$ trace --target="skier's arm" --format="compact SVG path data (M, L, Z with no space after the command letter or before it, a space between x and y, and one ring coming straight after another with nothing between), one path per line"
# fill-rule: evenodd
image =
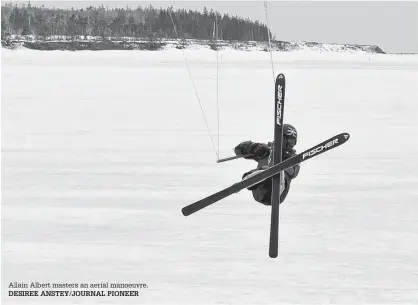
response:
M298 164L285 170L286 177L287 175L289 179L293 179L297 177L299 173L300 169L300 165Z
M280 202L283 202L286 198L288 194L290 187L291 181L297 177L299 173L300 169L300 165L298 164L294 166L289 168L287 168L284 172L284 190L280 198ZM296 151L292 149L292 151L285 153L285 159L287 159L296 155Z
M268 157L270 153L270 147L266 144L253 142L249 141L246 141L241 143L235 147L234 151L237 156L242 156L250 154L252 156L243 157L247 159L259 160Z
M298 176L300 169L300 165L298 164L294 166L289 168L284 171L286 176L290 179L289 180L296 178ZM283 155L283 160L285 160L292 157L296 155L296 150L292 149L291 151L285 151Z

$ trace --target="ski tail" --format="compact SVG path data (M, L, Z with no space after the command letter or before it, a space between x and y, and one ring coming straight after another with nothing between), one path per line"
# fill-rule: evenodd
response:
M185 207L181 210L184 216L188 216L227 197L244 189L256 183L274 176L288 168L313 158L340 146L349 140L350 136L348 133L341 133L297 155L271 167L256 175L236 183L220 191L200 200Z

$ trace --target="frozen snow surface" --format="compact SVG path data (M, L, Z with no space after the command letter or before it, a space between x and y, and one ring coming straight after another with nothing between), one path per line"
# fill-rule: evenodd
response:
M273 136L274 85L269 53L232 51L188 50L184 53L214 141L212 145L182 53L175 49L156 52L126 51L41 52L22 49L15 51L2 49L2 304L418 304L418 56L347 54L307 52L274 53L274 73L285 73L287 81L284 119L298 128L298 152L339 133L348 132L352 137L345 145L302 164L299 177L293 182L286 202L280 206L280 246L278 259L268 258L270 209L255 202L246 189L187 218L180 213L182 207L240 180L243 173L256 165L252 160L237 160L217 165L215 153L219 142L221 158L230 156L235 145L244 140L271 141ZM13 282L92 283L108 282L145 283L149 286L136 297L9 297L8 284ZM219 66L219 138L217 119L217 54Z

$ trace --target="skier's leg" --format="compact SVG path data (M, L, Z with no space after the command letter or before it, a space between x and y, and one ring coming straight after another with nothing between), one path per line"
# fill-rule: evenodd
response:
M272 180L270 178L250 186L247 189L252 191L254 199L258 202L267 205L271 205ZM261 169L256 169L246 173L243 176L243 180L247 179L265 170L265 168ZM282 179L280 190L281 195L286 190L285 194L281 198L281 202L283 202L287 194L285 179Z
M258 174L264 170L262 169L255 169L246 173L242 176L242 180L244 180L254 176ZM248 190L252 190L258 187L263 181L259 182L258 182L252 185L247 188Z
M256 201L261 203L265 205L271 205L272 182L271 178L270 178L256 185L255 187L251 188L253 196ZM280 203L282 203L287 195L288 189L286 189L286 183L284 178L281 183L280 192L281 196L280 199Z
M267 179L258 185L256 188L252 189L253 198L258 202L261 203L265 205L271 205L271 197L272 183L271 179Z

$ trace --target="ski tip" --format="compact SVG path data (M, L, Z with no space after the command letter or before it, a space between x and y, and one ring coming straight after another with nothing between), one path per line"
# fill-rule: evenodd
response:
M346 141L350 138L350 134L348 133L342 133L342 134Z
M285 75L282 73L281 73L277 75L276 80L276 81L279 80L285 80Z

